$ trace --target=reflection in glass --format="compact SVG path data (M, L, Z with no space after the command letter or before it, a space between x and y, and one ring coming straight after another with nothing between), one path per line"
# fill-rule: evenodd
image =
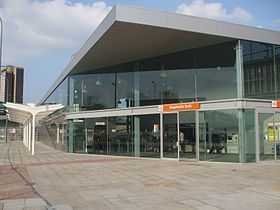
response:
M81 120L70 120L68 125L72 128L70 133L71 137L69 143L71 148L73 144L73 151L79 153L102 154L143 157L160 157L160 139L159 114L153 114L155 115L125 116L102 118L97 118Z
M108 144L109 154L112 155L133 156L134 156L134 142L132 136L132 127L131 123L132 117L126 116L122 117L112 117L108 118L108 135L109 139L108 140Z
M84 120L82 119L77 119L79 120L74 120L72 121L73 125L73 152L76 153L84 153L86 149L85 134L85 127Z
M122 108L185 102L212 100L234 98L236 97L237 87L236 81L235 54L234 46L237 42L229 42L195 49L187 50L154 58L150 58L129 63L130 64L122 64L104 69L100 69L88 74L70 75L69 82L69 100L71 111L92 110L98 110L114 108Z
M245 137L245 144L242 145L245 145L245 161L248 162L255 162L256 160L256 141L255 120L255 110L251 109L245 109L244 113L245 129L244 127Z
M177 145L178 141L178 137L177 132L178 134L177 121L177 114L164 114L163 117L163 157L168 158L178 158L178 149Z
M105 118L97 118L95 119L86 119L86 137L87 153L98 154L108 154L107 143L108 139L107 134L107 119Z
M180 121L179 133L180 153L180 159L188 158L193 159L197 158L196 157L196 138L195 119L195 112L181 112L179 113Z
M274 117L275 119L274 118L275 122L274 120L275 132L275 141L276 155L276 159L280 159L280 113L278 112L276 112Z
M275 144L278 133L278 131L277 127L274 127L274 114L272 113L260 113L259 116L259 137L260 143L259 141L260 149L260 160L274 160L275 158Z
M159 158L160 156L160 128L159 115L143 115L141 116L134 116L134 132L136 133L140 132L140 145L140 157ZM137 135L135 135L135 145L137 141Z
M274 52L273 45L269 44L255 42L249 41L242 41L243 55L244 80L245 98L252 98L271 99L275 99L276 94L275 85L276 79L275 77L276 73L274 70Z
M239 162L239 136L237 110L220 110L218 111L210 111L200 112L200 160L204 160L221 162Z
M124 108L133 107L133 96L134 98L133 92L134 88L133 83L134 82L133 73L131 72L126 72L124 73L117 73L116 88L116 102L117 108Z
M115 74L88 74L86 75L75 75L70 77L70 105L73 111L87 110L106 109L115 107Z
M68 105L68 78L66 78L55 90L46 100L43 104L61 104L65 106Z
M231 66L233 67L222 67L203 69L197 69L197 78L196 76L197 89L196 91L198 95L197 96L198 101L213 100L223 99L230 98L236 98L237 96L237 91L236 72L235 67Z

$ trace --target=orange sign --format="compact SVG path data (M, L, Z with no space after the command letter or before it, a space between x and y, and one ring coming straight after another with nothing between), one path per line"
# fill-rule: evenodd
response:
M200 103L177 103L175 104L166 104L162 105L162 111L165 112L182 111L187 111L200 109Z
M278 101L272 101L272 107L275 108L280 108L280 100L276 100Z

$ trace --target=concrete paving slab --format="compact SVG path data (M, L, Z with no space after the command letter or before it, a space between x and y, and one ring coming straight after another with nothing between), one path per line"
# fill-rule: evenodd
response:
M32 198L28 199L25 199L24 202L25 207L34 207L47 206L46 202L40 198Z
M53 206L48 208L47 210L73 210L73 208L71 206L67 205L55 205Z
M19 165L25 175L30 177L30 182L34 183L35 190L54 207L59 207L63 204L61 208L71 208L77 210L105 209L122 210L127 209L131 210L178 209L202 210L207 209L218 210L246 210L250 209L259 210L274 210L279 209L280 203L280 161L255 164L231 164L196 162L184 162L161 160L109 157L93 155L82 155L65 153L57 151L40 143L36 143L36 155L32 156L24 151L22 144L14 142L11 146L11 156L14 163ZM16 189L7 182L1 182L5 176L0 173L0 184L13 191ZM33 203L40 205L38 197L23 197ZM4 159L7 148L0 144L0 153ZM0 167L2 167L7 161L1 160Z
M13 209L20 208L24 207L24 199L16 199L12 200L3 200L1 201L3 204L5 210L8 209Z

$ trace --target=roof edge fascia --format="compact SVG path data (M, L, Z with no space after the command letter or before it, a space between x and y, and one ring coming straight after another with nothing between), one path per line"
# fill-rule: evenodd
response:
M116 6L116 20L120 22L125 22L144 25L148 25L157 27L166 28L177 30L195 32L203 34L207 34L217 36L221 36L236 39L247 40L266 43L271 44L280 45L280 31L276 31L269 29L260 28L252 26L234 23L225 21L193 16L172 12L160 11L141 7L125 6Z

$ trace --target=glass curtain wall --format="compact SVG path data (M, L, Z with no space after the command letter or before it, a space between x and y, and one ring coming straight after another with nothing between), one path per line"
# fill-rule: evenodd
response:
M45 104L61 104L65 106L68 105L68 76L55 90L46 100L44 103Z
M108 138L107 125L108 123L106 118L97 118L95 119L85 119L85 135L86 147L85 152L92 154L98 154L107 155L108 153Z
M68 139L68 150L69 152L80 153L85 153L86 149L85 126L85 121L82 119L79 119L75 120L71 120L69 128L69 135L70 135Z
M98 110L114 108L122 108L184 102L199 101L223 99L236 98L237 94L237 89L235 59L235 48L236 42L229 42L197 49L188 50L172 54L150 59L137 61L130 63L103 69L95 70L94 73L89 72L84 74L75 75L71 75L69 80L69 100L72 111L91 110Z
M273 100L279 98L280 90L280 78L279 55L279 46L264 43L260 43L251 41L241 41L243 52L243 60L244 78L244 82L245 98L266 99Z
M256 160L256 139L255 120L255 110L253 109L247 109L243 110L244 129L244 141L243 145L245 154L244 157L244 162L255 162Z
M179 147L180 153L180 159L186 159L184 158L191 159L195 159L196 157L196 127L195 116L195 112L191 112L189 111L187 112L180 112L179 115L179 139L180 149Z
M135 156L154 158L159 158L160 156L160 122L159 115L143 115L141 116L134 116L133 118L134 122L133 127L134 133L133 137L134 137L135 152Z
M112 117L108 118L108 154L113 155L130 156L134 156L134 144L132 131L132 122L133 118L129 116L123 116L119 117Z
M240 136L239 138L238 111L236 110L217 110L213 111L207 111L199 113L200 117L200 149L200 160L214 161L219 162L239 162L240 158L239 157L240 148L239 150Z
M178 128L177 119L178 121L177 113L171 113L167 114L163 114L163 157L166 158L178 158L178 145L177 147L178 139Z
M280 46L275 45L274 47L275 57L275 63L276 77L277 81L276 79L277 94L276 98L279 99L280 97Z
M98 154L105 155L131 156L140 157L160 158L160 131L159 114L153 115L129 116L88 119L69 120L68 124L69 130L69 139L68 143L69 151L80 153Z
M115 74L88 74L84 75L75 75L70 77L70 104L73 111L94 110L103 109L108 109L116 107L115 100L115 88L116 84L115 79Z
M275 153L276 159L280 159L280 113L278 112L276 112L274 116L274 133L275 137L274 135L275 143L275 149L276 155Z
M260 160L274 160L275 158L275 141L277 137L277 133L274 126L275 118L273 113L259 113L259 135L260 155Z

